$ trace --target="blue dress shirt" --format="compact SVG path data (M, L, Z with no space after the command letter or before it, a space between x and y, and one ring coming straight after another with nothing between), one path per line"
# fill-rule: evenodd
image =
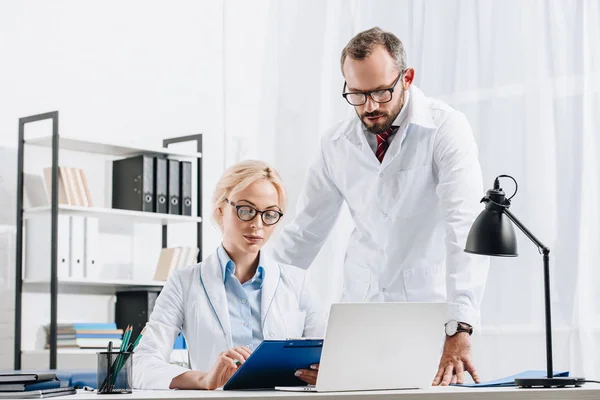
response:
M261 297L264 274L262 251L259 257L259 265L255 274L251 279L242 285L235 275L236 266L227 253L222 245L218 248L217 253L223 274L223 280L225 288L230 319L233 347L242 346L246 346L253 350L263 341L263 335L261 323Z

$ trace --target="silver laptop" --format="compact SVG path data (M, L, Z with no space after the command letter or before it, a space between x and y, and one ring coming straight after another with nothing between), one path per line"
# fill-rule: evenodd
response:
M383 390L418 388L430 387L438 368L444 341L444 324L446 320L447 303L334 303L331 308L320 363L316 386L276 387L277 390L326 392L333 391Z

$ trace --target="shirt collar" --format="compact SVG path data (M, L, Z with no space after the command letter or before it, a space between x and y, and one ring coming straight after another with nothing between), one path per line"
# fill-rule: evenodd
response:
M236 270L236 266L224 248L222 244L217 248L217 254L221 268L224 283L228 276L234 275ZM265 262L264 256L262 250L259 253L259 264L255 275L251 278L249 282L252 283L258 282L261 288L264 278L265 270L263 266Z

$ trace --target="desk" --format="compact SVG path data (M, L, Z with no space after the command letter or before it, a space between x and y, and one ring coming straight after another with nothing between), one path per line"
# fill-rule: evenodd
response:
M309 400L327 400L331 399L340 400L364 400L368 399L385 400L397 399L402 400L511 400L515 399L536 400L596 400L600 399L600 385L588 384L587 387L577 388L551 389L488 388L433 387L425 390L367 391L363 392L339 392L327 393L305 392L257 391L178 391L136 391L132 394L124 395L98 395L94 392L87 392L79 390L77 395L65 396L64 399L112 400L121 399L137 400L144 399L186 399L209 398L231 399L236 398L265 398L273 400L290 400L294 399Z

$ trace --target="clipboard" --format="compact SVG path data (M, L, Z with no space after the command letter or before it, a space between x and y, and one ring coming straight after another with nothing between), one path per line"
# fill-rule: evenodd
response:
M264 340L239 368L224 386L222 390L273 389L277 386L301 386L308 385L293 374L299 369L308 369L312 365L320 362L323 343L324 339L301 339L271 340Z

